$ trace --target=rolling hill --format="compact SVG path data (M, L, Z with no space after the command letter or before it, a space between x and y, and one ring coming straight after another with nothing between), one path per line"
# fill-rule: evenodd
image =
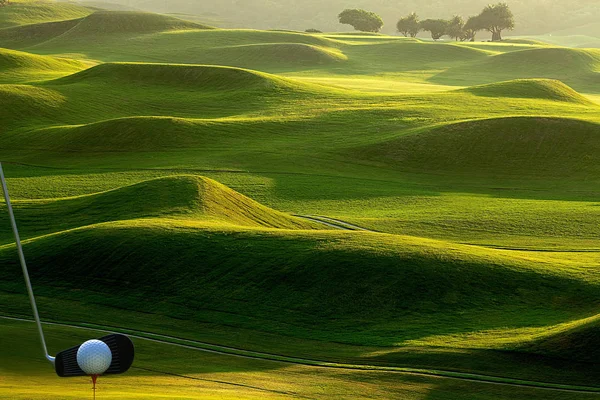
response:
M135 33L147 33L193 29L213 29L210 27L168 16L155 14L130 11L98 11L83 18L70 30L65 33L63 39L87 37L88 35L97 36L114 34Z
M95 10L72 3L48 1L13 0L10 5L0 8L0 29L16 26L48 22L60 21L84 17L92 13Z
M499 80L505 80L529 78L543 78L558 79L580 91L597 93L597 85L600 80L600 51L595 49L541 48L535 48L521 51L500 54L469 64L451 68L435 76L432 81L440 83L465 84L481 84L497 82Z
M521 349L525 351L563 359L575 359L582 362L594 364L598 357L598 345L600 338L600 326L598 322L600 316L596 315L591 317L568 324L564 328L523 345Z
M32 237L104 222L156 217L188 219L197 223L218 223L228 226L237 226L288 229L307 229L324 228L323 226L281 213L264 206L208 178L192 176L176 176L147 181L91 195L54 200L27 202L17 202L16 207L20 222L27 227L21 232L26 237ZM5 242L12 240L11 236L5 236L0 241ZM5 208L0 220L5 220ZM43 221L38 217L45 214ZM85 217L81 214L85 210Z
M465 91L480 96L493 98L496 97L540 99L554 101L563 101L568 103L591 104L590 100L577 92L567 85L558 80L542 79L519 79L515 80L471 87L463 90Z
M40 296L51 297L57 295L53 282L61 282L63 300L86 301L92 306L107 306L118 297L121 308L174 318L184 318L199 322L224 323L241 328L298 338L324 340L351 344L388 346L433 334L447 334L486 329L552 324L589 315L599 303L596 275L580 266L545 258L543 254L530 255L491 250L408 237L365 233L286 231L264 231L234 227L226 223L207 230L205 224L188 220L146 219L92 225L38 238L27 242L25 247ZM5 290L20 290L22 283L18 268L3 269L1 287ZM13 246L2 246L0 257L5 265L15 266ZM99 299L80 285L83 276L95 291L100 291L107 296ZM569 270L574 267L585 275L575 280ZM61 318L82 318L66 311ZM221 214L227 203L213 205ZM144 300L151 292L154 300L151 306ZM152 284L161 281L159 293ZM421 319L418 313L426 313L430 318ZM78 250L85 247L85 255Z
M551 179L573 177L590 177L598 175L596 155L600 144L600 125L583 121L560 118L513 117L460 122L436 127L401 136L393 140L365 148L357 149L355 154L379 161L398 169L429 171L439 174L466 174L484 176L528 176Z
M600 57L595 50L574 50L531 41L444 43L374 34L328 34L212 28L207 24L135 11L110 12L87 9L86 13L0 29L0 57L0 150L42 315L49 320L151 336L166 335L175 343L278 358L294 357L383 368L418 368L430 373L502 381L494 393L469 380L450 387L414 374L414 386L397 388L398 372L339 370L324 387L314 376L298 386L281 384L286 374L309 366L257 366L242 358L205 365L192 355L177 363L142 353L139 374L110 382L140 382L148 388L166 382L183 397L199 398L200 385L215 385L207 398L240 398L216 389L227 382L279 398L356 398L355 373L366 398L390 399L389 383L399 398L429 399L476 398L532 398L530 387L508 386L524 379L545 387L539 400L555 394L581 399L596 395L599 365L596 361L600 249L598 238L600 174L600 117L597 93ZM29 310L4 205L0 204L0 325L27 335L1 316L28 317ZM22 387L25 398L45 399L34 387L52 380L11 352L0 357L0 365L12 365L9 384L0 383L0 397ZM151 359L161 370L146 368ZM197 392L183 395L186 384ZM80 398L80 390L62 396Z
M87 65L75 60L64 58L58 58L46 56L39 56L28 53L4 49L0 49L0 83L19 83L23 82L50 79L72 74L87 68Z

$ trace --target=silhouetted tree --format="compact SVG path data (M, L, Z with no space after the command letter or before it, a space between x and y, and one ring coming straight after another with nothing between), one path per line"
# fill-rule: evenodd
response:
M475 41L476 34L480 31L485 29L482 23L480 16L471 16L467 21L464 26L463 31L463 35L462 40L465 41L471 41L471 42Z
M463 18L461 16L455 15L449 22L446 30L446 34L457 41L463 40L465 23Z
M413 12L407 16L400 19L397 23L397 28L398 32L402 33L406 37L416 37L419 32L421 28L417 14Z
M321 33L323 32L317 29L311 28L310 28L305 31L307 33Z
M353 26L355 30L366 32L379 32L384 23L381 17L375 13L360 9L347 9L340 13L338 17L341 24L347 24Z
M420 25L422 30L430 32L432 39L437 40L444 36L448 27L449 23L448 21L440 19L428 19L421 22Z
M509 7L506 3L498 3L494 5L487 5L478 17L484 29L492 33L492 41L502 41L502 30L512 30L515 25L514 17Z

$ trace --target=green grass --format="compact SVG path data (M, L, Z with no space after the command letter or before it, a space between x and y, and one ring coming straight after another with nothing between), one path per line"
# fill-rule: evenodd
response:
M173 31L178 31L190 29L212 29L211 27L167 16L149 13L126 11L121 12L109 11L98 11L81 19L78 24L64 34L61 39L68 40L73 38L77 40L90 36L97 36L130 33L144 34L156 32Z
M138 355L136 363L127 376L99 378L97 396L106 399L146 399L150 391L155 399L196 399L199 395L204 399L281 399L290 397L324 399L352 397L358 399L385 399L391 396L412 400L431 399L464 399L463 392L480 399L496 399L507 394L516 399L547 399L548 391L532 388L506 387L481 383L460 381L452 379L405 375L372 371L348 371L305 366L296 366L264 361L249 360L207 353L134 339ZM56 399L78 399L90 396L91 388L87 378L61 379L54 376L50 366L39 357L38 343L32 325L27 323L2 321L0 333L6 346L4 358L7 362L0 388L2 392L10 391L12 398L47 399L49 395ZM77 330L50 326L45 328L49 339L51 351L66 348L91 337L104 335L100 332ZM594 398L594 394L561 393L560 397L568 400ZM24 373L32 386L26 391L21 389Z
M484 175L528 176L539 178L579 177L586 178L597 176L596 167L599 163L595 158L600 137L600 124L583 121L558 118L520 117L477 120L449 124L417 131L367 148L355 149L355 156L372 160L401 169L427 171L438 174L459 175ZM498 87L474 88L475 93L487 93L497 91Z
M479 96L490 97L529 98L562 101L576 103L589 104L590 100L563 83L557 80L539 79L522 79L471 87L464 90Z
M22 52L4 49L0 49L0 83L18 83L51 79L72 74L87 68L85 64L71 59L57 58L45 56L40 56Z
M37 236L104 222L153 216L190 219L216 224L289 229L313 229L318 226L268 208L208 178L188 176L179 176L152 180L92 195L65 198L53 201L16 202L16 207L20 216L20 222L28 228L21 232L24 238ZM4 236L0 242L8 243L13 239L9 236ZM77 213L86 209L86 219ZM38 215L46 215L48 219L41 221Z
M596 386L599 261L598 222L600 106L597 95L600 58L595 50L576 50L523 40L498 43L435 43L382 35L306 34L295 32L218 29L165 16L130 12L99 12L58 21L0 29L0 46L16 50L0 50L0 158L5 165L42 315L51 320L152 332L255 351L327 361L442 370L561 384ZM358 372L317 372L309 367L252 367L250 360L212 360L220 371L207 372L211 363L163 350L165 355L159 362L140 351L140 363L154 361L171 373L212 374L211 379L279 390L293 397L328 398L471 398L546 398L556 393L427 378L408 384L397 375L365 377ZM141 371L116 380L113 398L132 397L133 383L156 389L163 398L235 397L284 396L245 388L234 394L213 381L200 391L185 380ZM0 305L6 315L30 314L7 222L0 204L0 263ZM18 376L39 377L42 372L26 366L15 349L2 365L14 365L0 387L0 396L11 391L26 399L45 396ZM304 220L292 214L332 216L379 232L345 232ZM40 377L53 393L68 398L64 384ZM4 322L0 337L19 328ZM179 365L169 360L179 355L186 360ZM56 341L67 331L56 327ZM245 370L231 375L225 367Z
M600 80L600 51L596 49L572 49L555 47L557 48L537 48L515 52L504 53L486 59L477 63L451 68L439 74L433 78L433 82L444 83L452 82L487 83L503 80L526 78L544 78L559 79L578 90L588 90L593 93L597 92L597 84Z
M73 28L82 20L80 19L69 20L23 25L0 29L0 39L3 47L15 49L20 49L33 46L61 35Z
M0 29L9 27L47 22L59 21L84 17L92 13L91 9L74 4L61 2L47 1L21 0L12 0L10 5L0 8Z

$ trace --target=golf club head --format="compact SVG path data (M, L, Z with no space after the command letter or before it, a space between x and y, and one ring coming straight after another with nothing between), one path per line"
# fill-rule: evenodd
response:
M112 361L108 369L103 375L114 374L121 374L127 371L132 365L134 358L134 346L132 342L127 336L119 334L111 334L98 339L106 344L110 348L112 355ZM77 360L77 353L80 345L63 351L57 354L55 360L55 371L59 377L75 377L88 375L79 366Z

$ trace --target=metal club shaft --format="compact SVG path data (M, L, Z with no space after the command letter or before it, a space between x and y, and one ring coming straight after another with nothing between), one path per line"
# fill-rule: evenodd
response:
M38 329L41 342L46 359L53 363L54 363L55 358L49 355L47 348L43 330L36 303L28 271L16 222L7 186L2 164L0 162L0 179L3 193L9 215L19 257L28 293L36 324Z

